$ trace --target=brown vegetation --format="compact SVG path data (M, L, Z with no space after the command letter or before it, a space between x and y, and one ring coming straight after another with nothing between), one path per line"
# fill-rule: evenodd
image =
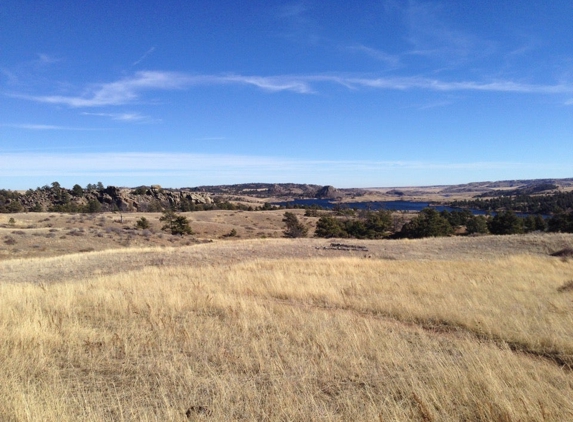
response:
M573 261L551 257L550 253L572 247L573 235L559 234L407 240L356 240L337 248L327 239L246 239L246 226L282 236L282 212L216 212L189 214L193 230L212 235L212 243L177 243L158 237L159 215L148 214L152 232L149 243L136 234L129 247L113 240L126 235L111 231L100 244L90 228L134 226L139 214L117 224L118 215L105 215L104 227L97 226L100 218L66 223L72 216L43 216L44 221L25 221L28 215L16 215L16 227L2 227L0 235L16 238L16 245L0 245L7 252L0 264L0 416L7 421L208 420L285 420L556 421L573 419L573 312L569 286L573 277ZM36 251L37 232L59 250L54 253ZM92 252L70 253L74 247L96 249ZM235 227L239 236L221 238Z

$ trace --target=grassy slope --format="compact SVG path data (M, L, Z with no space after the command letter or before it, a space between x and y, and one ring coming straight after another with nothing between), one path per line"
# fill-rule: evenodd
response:
M568 368L573 362L572 292L558 292L558 288L573 279L573 262L549 257L543 251L572 240L561 236L490 238L495 254L488 254L483 240L428 239L423 241L389 242L375 253L390 254L392 248L399 250L393 260L334 256L305 257L312 249L317 254L338 252L317 250L312 242L250 241L195 246L178 250L131 250L3 262L4 267L21 274L28 263L28 279L44 264L67 273L66 281L50 284L4 282L0 286L0 359L4 365L0 377L0 414L6 420L159 420L187 420L186 411L196 420L505 420L568 420L573 418L573 376ZM91 276L81 269L96 261L102 266L114 257L125 263L142 254L152 266ZM497 243L507 241L505 254ZM523 248L517 253L511 252L518 243Z

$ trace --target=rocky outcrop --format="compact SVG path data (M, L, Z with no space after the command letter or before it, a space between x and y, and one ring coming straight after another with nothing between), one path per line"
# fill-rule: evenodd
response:
M315 196L316 198L320 199L335 198L339 195L337 189L332 186L328 185L327 185L318 190L318 191Z
M157 185L152 187L135 189L110 186L102 190L83 191L80 196L75 191L64 189L42 188L31 190L20 196L18 200L26 211L40 211L57 210L82 211L91 210L132 212L133 211L161 211L167 208L190 209L199 204L210 204L214 202L209 194L204 192L193 192L189 190L177 190L163 189Z

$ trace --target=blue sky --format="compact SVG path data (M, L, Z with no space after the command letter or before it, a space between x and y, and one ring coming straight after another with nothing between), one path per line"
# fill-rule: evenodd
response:
M64 187L101 181L106 185L133 186L155 184L172 187L251 182L296 182L358 187L452 184L490 180L573 177L573 2L557 0L550 2L515 0L470 2L450 1L251 1L99 1L95 2L3 0L0 10L0 188L27 189L59 181Z

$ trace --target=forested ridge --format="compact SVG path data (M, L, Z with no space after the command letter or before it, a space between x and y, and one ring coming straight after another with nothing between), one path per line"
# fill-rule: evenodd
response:
M462 200L450 202L452 207L469 208L495 212L503 210L511 210L516 212L532 214L542 214L546 215L559 213L572 210L573 208L573 191L568 192L557 192L552 194L538 195L523 194L511 195L506 195L490 198L476 198L469 200Z

